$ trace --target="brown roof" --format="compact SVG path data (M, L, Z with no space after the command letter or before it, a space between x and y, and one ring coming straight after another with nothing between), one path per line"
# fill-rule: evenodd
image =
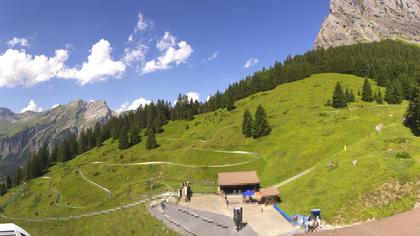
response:
M278 196L279 194L278 190L276 190L278 189L274 187L270 187L268 188L264 188L260 189L261 195L263 197L274 196Z
M221 186L234 186L243 185L257 184L261 183L257 175L256 171L245 171L243 172L231 172L219 173L218 176L218 185Z

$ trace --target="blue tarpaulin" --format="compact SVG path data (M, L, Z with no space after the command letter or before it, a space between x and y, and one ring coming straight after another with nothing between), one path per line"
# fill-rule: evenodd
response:
M288 214L281 209L277 205L273 205L273 206L285 219L289 222L293 221L292 220Z
M241 194L245 197L252 197L255 193L255 192L251 190L246 190L248 191L245 191Z

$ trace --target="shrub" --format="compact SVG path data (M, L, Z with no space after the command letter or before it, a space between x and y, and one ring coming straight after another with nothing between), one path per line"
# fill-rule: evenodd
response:
M398 152L395 156L396 158L403 159L407 159L411 158L410 154L406 152Z

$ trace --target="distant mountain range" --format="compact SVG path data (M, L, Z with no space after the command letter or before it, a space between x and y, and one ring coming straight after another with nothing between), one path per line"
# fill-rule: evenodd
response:
M326 48L362 42L372 42L387 38L407 40L420 43L420 0L331 0L330 7L330 13L324 22L315 42L315 48Z
M6 108L0 108L0 175L12 175L16 170L17 166L22 165L29 158L31 153L45 143L51 148L70 135L77 133L83 129L93 127L96 122L104 123L108 121L114 114L104 101L87 102L82 100L75 100L66 105L62 105L47 111L37 113L28 111L23 113L17 114Z

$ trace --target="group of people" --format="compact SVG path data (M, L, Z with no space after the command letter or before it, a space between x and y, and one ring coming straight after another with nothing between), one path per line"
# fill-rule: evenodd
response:
M181 184L181 185L178 191L179 198L179 201L184 200L186 202L190 202L191 200L192 193L190 184L189 180L188 180Z
M312 214L304 224L305 230L307 232L313 232L317 230L321 225L321 220L319 216L312 216Z

